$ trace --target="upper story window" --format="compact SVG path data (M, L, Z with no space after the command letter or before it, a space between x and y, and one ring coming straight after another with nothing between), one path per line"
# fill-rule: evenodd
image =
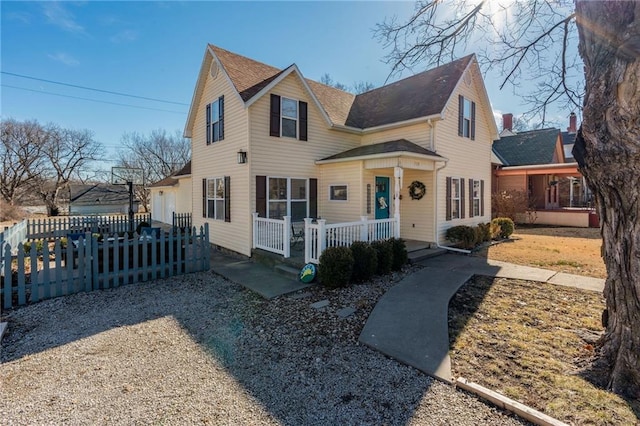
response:
M308 140L307 131L307 103L273 94L271 94L270 117L270 136L295 138L304 141Z
M281 121L282 119L281 128L281 136L297 138L298 108L298 101L282 97L281 107Z
M475 102L463 97L462 95L459 95L458 135L473 140L475 139L475 113L476 107Z
M224 96L220 96L217 100L206 106L206 141L207 145L224 139Z

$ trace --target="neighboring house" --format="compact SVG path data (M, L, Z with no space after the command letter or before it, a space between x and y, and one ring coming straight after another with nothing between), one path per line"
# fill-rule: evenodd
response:
M277 219L290 215L292 222L301 222L305 217L325 219L327 223L393 218L399 221L399 234L402 238L433 243L445 243L444 230L455 225L472 225L490 220L491 143L498 135L490 104L475 55L470 55L450 63L362 94L356 95L306 79L295 64L281 70L208 44L200 69L184 133L192 141L193 217L195 227L209 222L211 243L251 256L255 211L261 217Z
M69 209L69 215L87 215L110 214L128 214L129 210L129 194L127 185L94 184L75 184L70 186L69 192L70 196ZM139 201L134 199L133 211L138 213Z
M173 223L173 217L174 213L190 213L192 208L192 190L191 167L191 160L184 167L172 175L149 186L151 203L151 214L153 219L165 223Z
M593 226L591 195L572 157L568 161L566 157L567 146L574 143L576 127L576 116L572 113L570 117L570 126L565 133L553 128L514 133L510 127L511 114L504 114L503 119L503 128L500 139L494 141L492 149L495 156L493 163L493 181L492 186L494 193L513 191L527 192L529 214L521 216L519 221L554 225Z

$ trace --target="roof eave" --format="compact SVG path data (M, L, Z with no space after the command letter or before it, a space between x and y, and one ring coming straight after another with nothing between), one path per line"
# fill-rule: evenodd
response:
M318 165L345 162L379 159L384 158L407 157L429 160L437 162L449 162L448 158L423 154L407 151L397 151L393 152L374 154L332 159L322 160L316 160L314 163Z
M442 113L432 114L432 115L417 117L412 119L381 125L362 129L362 134L367 134L376 132L386 130L402 127L423 122L427 122L429 120L438 120L442 119Z

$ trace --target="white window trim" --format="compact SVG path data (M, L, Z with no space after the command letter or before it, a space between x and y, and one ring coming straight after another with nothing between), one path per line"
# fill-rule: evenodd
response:
M299 101L295 99L286 97L281 95L280 110L280 135L281 137L293 139L297 140L299 136ZM289 117L284 115L283 111L284 101L286 100L293 101L296 105L296 118ZM286 119L291 120L295 120L295 136L289 136L283 134L283 128L284 130L283 121Z
M481 216L481 201L482 197L481 190L482 192L481 181L479 180L473 179L472 182L473 182L472 186L473 190L472 197L472 203L473 215L474 217L479 216ZM478 196L476 198L475 193L476 183L478 186L478 193L477 191ZM478 209L476 214L476 206L476 199L477 201L477 205Z
M330 184L328 187L328 200L332 202L339 202L337 203L344 202L348 202L349 200L349 195L348 197L349 191L349 185L347 184ZM345 187L346 193L346 199L342 200L338 199L333 199L332 197L333 191L331 189L335 187Z
M451 186L452 184L451 193L451 197L450 201L451 205L451 220L460 219L461 217L461 199L462 179L458 177L451 177ZM457 196L458 197L454 196L454 192L453 187L456 181L458 186ZM454 216L454 210L453 206L457 200L457 216Z
M281 202L286 201L287 215L291 216L291 202L302 201L306 201L306 210L305 217L309 217L310 200L309 199L309 178L296 177L274 176L267 176L266 187L266 217L270 218L269 214L270 212L270 202ZM270 195L270 179L287 179L287 200L275 199L271 200ZM291 198L291 180L305 180L305 193L306 197L305 199L295 198Z
M224 196L225 190L225 186L224 177L211 177L206 179L207 183L207 187L206 208L207 212L206 219L221 221L225 221L224 214L224 206L225 200ZM214 180L214 186L217 190L217 183L218 179L222 181L223 189L223 193L222 197L218 197L215 190L213 197L209 197L209 182ZM216 209L217 201L222 201L223 205L222 218L217 218ZM213 216L210 216L209 207L209 201L213 201L214 210L213 211Z

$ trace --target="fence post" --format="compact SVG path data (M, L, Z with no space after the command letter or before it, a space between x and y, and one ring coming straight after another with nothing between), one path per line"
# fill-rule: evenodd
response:
M201 230L201 238L203 238L204 249L205 263L206 270L210 270L210 265L211 257L210 253L209 230L208 223L205 223L204 226L204 235L203 235Z
M394 237L397 239L401 238L400 237L400 218L401 217L398 216L394 217Z
M252 226L252 231L253 239L252 248L254 249L256 248L257 238L257 221L259 214L260 213L254 212L252 214L253 221Z
M283 245L284 254L284 258L290 258L290 251L291 229L291 216L284 216Z
M326 220L324 219L320 219L316 222L318 222L318 247L317 252L318 260L324 251L326 247Z
M361 216L361 220L362 224L361 225L361 229L360 240L366 242L370 241L369 240L368 223L368 217L366 216Z
M310 263L311 253L311 243L312 245L310 226L313 219L311 218L305 218L304 221L305 225L304 242L305 264Z
M12 284L11 261L11 247L8 243L4 246L4 250L2 254L4 260L3 264L4 270L4 283L3 294L4 298L3 303L4 309L10 309L12 302ZM18 273L22 273L19 270Z

